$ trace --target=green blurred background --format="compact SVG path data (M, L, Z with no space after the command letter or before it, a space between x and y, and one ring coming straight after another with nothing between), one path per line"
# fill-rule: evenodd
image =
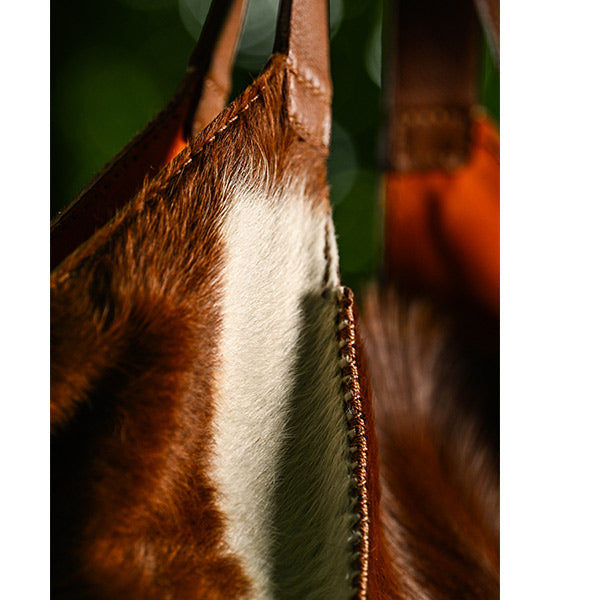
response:
M51 0L51 215L69 203L114 154L157 113L172 94L182 76L210 4L210 0L88 0L84 2ZM331 65L334 88L332 141L329 165L329 179L344 282L356 289L378 269L380 254L378 135L380 124L382 0L330 0L331 39ZM235 67L233 96L245 88L260 71L270 54L275 30L278 0L251 0ZM481 103L495 119L499 121L499 75L482 38L481 85Z

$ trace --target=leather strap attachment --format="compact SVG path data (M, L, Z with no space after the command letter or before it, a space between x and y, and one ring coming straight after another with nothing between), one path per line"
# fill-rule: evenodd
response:
M471 111L477 100L476 84L478 47L478 27L472 0L458 0L452 3L441 0L406 0L388 3L388 39L391 46L386 54L390 57L386 69L384 96L387 119L386 166L399 172L441 168L448 169L458 166L468 158L470 145Z
M286 55L288 59L288 73L285 93L288 113L288 117L298 134L314 145L327 150L330 143L332 86L329 63L329 21L328 2L324 0L281 0L280 5L277 30L273 52Z

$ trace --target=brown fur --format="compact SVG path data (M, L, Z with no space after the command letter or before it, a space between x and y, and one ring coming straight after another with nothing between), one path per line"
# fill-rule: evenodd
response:
M494 436L498 424L486 403L496 401L477 381L477 371L484 372L474 360L467 341L458 334L457 321L437 309L428 301L402 299L391 290L380 294L373 291L367 296L363 318L369 368L374 389L374 411L379 443L382 493L380 509L386 536L380 541L392 557L393 567L380 569L386 575L381 598L490 598L499 596L499 527L498 450ZM489 388L497 387L497 379Z
M238 561L222 544L223 521L206 471L211 447L212 386L217 357L222 247L219 230L235 186L273 191L298 177L306 180L317 210L328 210L323 152L301 141L286 120L281 92L286 75L284 58L276 55L262 76L195 139L194 143L152 181L107 225L63 261L51 278L52 590L56 598L242 598L249 585Z

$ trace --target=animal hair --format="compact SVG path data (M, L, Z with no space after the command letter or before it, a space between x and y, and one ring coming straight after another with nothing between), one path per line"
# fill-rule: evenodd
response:
M433 598L490 598L499 596L499 484L498 449L492 434L497 425L487 404L497 401L477 380L478 366L460 329L462 321L450 311L441 309L431 300L409 296L391 289L371 289L364 300L362 322L373 391L373 405L380 457L381 489L381 512L385 540L392 563L392 581L383 597L410 599ZM498 361L492 353L490 362ZM497 379L490 387L497 387Z
M324 151L303 141L288 121L282 95L287 66L285 57L276 55L256 82L234 102L104 227L63 261L51 275L51 458L52 594L57 598L350 598L352 594L352 487L337 338L337 255L328 201Z

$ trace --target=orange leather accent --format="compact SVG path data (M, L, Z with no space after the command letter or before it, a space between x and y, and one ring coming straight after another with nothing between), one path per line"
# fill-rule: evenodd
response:
M402 283L457 296L468 296L494 312L499 313L500 262L499 255L500 216L499 197L500 182L499 163L499 137L496 127L487 118L479 117L473 123L471 156L466 164L451 171L438 170L410 173L388 173L385 182L385 202L386 220L385 229L386 259L388 275Z
M183 129L180 128L175 137L172 141L170 145L169 149L166 155L166 160L165 164L167 164L181 152L189 144L185 138L183 133Z

